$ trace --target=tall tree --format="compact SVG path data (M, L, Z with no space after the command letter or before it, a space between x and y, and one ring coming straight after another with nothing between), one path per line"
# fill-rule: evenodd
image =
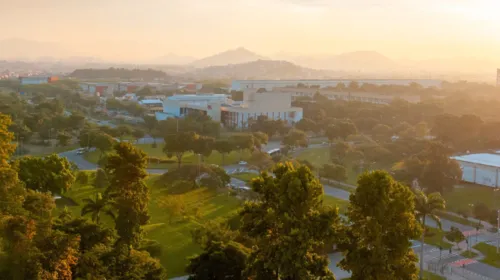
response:
M166 155L170 157L174 154L177 159L179 169L182 162L182 158L185 153L193 150L195 143L198 139L199 135L193 132L178 132L180 133L167 135L164 137L165 145L163 150Z
M115 142L115 139L109 135L104 133L98 133L95 137L93 141L94 146L100 151L99 158L100 159L101 159L103 154L112 150L113 146Z
M420 279L423 279L424 263L423 259L424 253L425 234L426 226L426 219L427 217L435 221L441 227L440 219L437 215L437 211L444 210L445 208L445 202L439 193L432 193L427 196L423 191L417 190L416 195L415 204L416 216L420 221L424 230L423 230L421 238L420 271Z
M320 169L319 174L321 178L325 178L337 181L342 181L340 182L347 180L347 170L344 166L336 164L326 164Z
M347 215L351 223L345 227L345 238L340 241L339 248L345 253L344 258L340 263L341 268L352 272L351 279L356 280L386 279L390 280L403 279L415 279L418 271L415 263L418 259L411 248L410 240L418 238L421 233L421 228L414 214L415 208L415 197L409 188L393 180L391 176L383 171L374 171L360 176L358 180L358 186L355 193L351 194Z
M83 202L86 204L82 207L81 214L83 216L91 213L92 221L98 224L100 223L101 212L109 216L114 220L116 217L115 213L112 211L110 203L108 199L103 197L101 193L96 193L95 199L89 198L83 199Z
M345 159L349 152L350 152L351 148L349 144L343 141L337 141L330 149L330 157L332 161L338 163L343 164Z
M327 257L316 253L315 248L334 237L339 223L338 210L322 206L323 187L307 167L301 166L296 168L290 163L276 165L274 169L275 178L264 172L260 177L252 180L252 188L259 196L259 200L245 204L240 214L242 218L242 224L241 231L255 239L255 245L248 262L247 276L253 279L335 279L332 273L327 267L328 261Z
M244 133L246 134L239 134L231 136L230 141L232 142L232 146L236 149L240 150L240 161L241 159L243 150L252 150L255 146L254 142L255 140L252 134L248 133Z
M115 227L119 236L118 243L134 247L138 246L141 240L142 234L142 226L146 224L149 220L148 208L149 196L149 190L144 181L147 175L145 169L147 165L146 154L129 143L119 143L114 146L115 153L109 155L106 166L106 170L110 178L110 184L106 191L107 195L116 202L117 216Z
M226 139L219 139L221 140L217 140L214 144L214 149L222 155L222 165L226 164L225 163L225 156L232 152L234 149L233 142Z
M143 119L144 119L144 125L147 130L149 135L151 136L153 135L153 131L158 127L158 121L155 116L146 115Z
M261 150L262 146L263 145L267 145L268 141L268 135L262 132L254 132L253 135L254 139L254 143L257 149Z
M58 145L62 146L66 146L69 145L70 141L72 138L72 136L65 132L60 132L57 134L58 144Z

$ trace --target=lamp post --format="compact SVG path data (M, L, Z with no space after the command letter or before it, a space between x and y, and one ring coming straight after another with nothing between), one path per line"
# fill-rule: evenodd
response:
M499 247L500 249L500 209L497 209L497 236L498 234L497 241L496 251L498 255L500 251ZM500 188L496 187L494 191L495 193L495 197L499 192Z
M470 232L466 238L467 248L468 252L470 249L471 244L470 243L471 239L470 241ZM473 210L474 204L469 204L469 207L471 207L471 216L473 216L473 212L474 212Z

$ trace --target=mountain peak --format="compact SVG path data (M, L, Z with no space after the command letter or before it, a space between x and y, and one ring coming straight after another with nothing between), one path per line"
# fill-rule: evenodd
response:
M265 57L259 55L243 47L238 47L238 48L225 51L193 62L192 65L196 67L203 67L223 65L244 63L259 60L265 59Z

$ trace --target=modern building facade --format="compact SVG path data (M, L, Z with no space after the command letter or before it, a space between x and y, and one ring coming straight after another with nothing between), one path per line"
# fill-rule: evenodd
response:
M500 180L499 176L500 168L500 155L494 154L481 153L479 154L471 154L459 156L451 157L456 160L457 160L462 170L462 180L466 182L482 185L495 188L500 186Z
M381 86L382 85L399 85L406 86L412 83L416 83L424 87L441 87L442 83L442 80L424 79L334 79L330 80L236 80L232 81L231 90L242 91L240 90L265 88L267 90L272 90L279 87L297 87L297 85L302 84L308 87L311 86L318 86L321 88L330 87L334 87L341 83L347 85L352 82L356 82L360 85L367 83Z
M269 92L259 93L255 91L245 91L243 101L234 101L230 99L228 95L220 94L175 95L167 98L163 102L163 112L156 113L157 120L162 120L173 117L184 117L189 114L195 112L201 113L210 116L212 120L218 121L229 127L242 128L246 128L252 120L256 120L260 116L266 116L270 119L283 120L290 124L300 121L303 116L303 108L291 107L292 98L290 94Z

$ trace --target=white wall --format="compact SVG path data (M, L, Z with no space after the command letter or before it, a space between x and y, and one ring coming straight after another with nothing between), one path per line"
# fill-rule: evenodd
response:
M492 187L496 187L500 186L500 180L499 176L500 168L489 166L480 165L471 163L458 161L461 167L463 173L462 178L463 181L477 184Z

